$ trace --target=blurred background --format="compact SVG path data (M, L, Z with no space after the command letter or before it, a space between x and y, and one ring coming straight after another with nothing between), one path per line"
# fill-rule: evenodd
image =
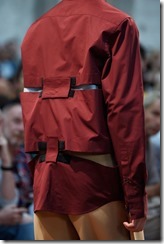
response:
M3 43L8 40L15 38L21 44L22 39L30 24L41 15L60 1L56 0L30 0L26 1L18 0L0 0L0 34L1 32L0 39L0 43ZM160 45L160 34L159 36L160 28L160 2L157 0L108 0L108 2L130 14L135 20L140 30L140 37L142 44L148 48L152 48L159 49Z

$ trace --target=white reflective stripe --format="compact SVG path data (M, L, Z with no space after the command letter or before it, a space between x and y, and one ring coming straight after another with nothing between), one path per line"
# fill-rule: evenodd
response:
M24 90L22 91L27 92L41 92L43 90L40 88L24 88Z
M73 89L72 87L71 90L90 90L99 89L98 85L93 84L89 84L87 85L80 85L76 87L76 85Z
M87 84L89 85L85 84L87 85L82 85L76 86L70 89L73 90L92 90L99 89L98 85L92 84ZM40 92L43 90L40 88L24 88L24 92Z

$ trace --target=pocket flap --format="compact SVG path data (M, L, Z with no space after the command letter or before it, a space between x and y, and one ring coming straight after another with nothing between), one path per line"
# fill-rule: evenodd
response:
M47 78L44 80L43 87L42 98L67 98L69 93L70 87L70 78L60 78L56 77L58 78Z

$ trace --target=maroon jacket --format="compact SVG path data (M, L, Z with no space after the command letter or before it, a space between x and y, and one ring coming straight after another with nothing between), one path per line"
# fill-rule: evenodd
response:
M145 199L145 183L146 179L145 156L145 144L143 102L143 93L140 58L138 32L136 25L131 17L102 0L63 0L34 23L29 29L22 44L22 52L24 83L24 88L35 88L41 92L25 92L21 94L21 98L25 128L25 146L26 152L39 151L39 142L47 142L46 161L55 161L59 150L67 150L80 152L101 153L114 153L120 169L126 204L134 218L144 217L146 208ZM86 84L96 84L102 89L88 90L71 90L77 86Z

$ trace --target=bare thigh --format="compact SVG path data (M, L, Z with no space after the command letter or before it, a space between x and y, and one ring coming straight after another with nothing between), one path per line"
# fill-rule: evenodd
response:
M34 226L35 240L79 240L79 237L75 229L67 215L56 214L56 213L44 211L39 211L34 214Z
M123 221L127 221L128 217L128 215L124 207L124 206L123 202L117 201L113 202L111 202L93 211L86 214L80 215L75 215L77 216L71 215L69 216L74 226L75 227L80 238L80 240L129 240L130 238L129 232L127 231L123 225Z

